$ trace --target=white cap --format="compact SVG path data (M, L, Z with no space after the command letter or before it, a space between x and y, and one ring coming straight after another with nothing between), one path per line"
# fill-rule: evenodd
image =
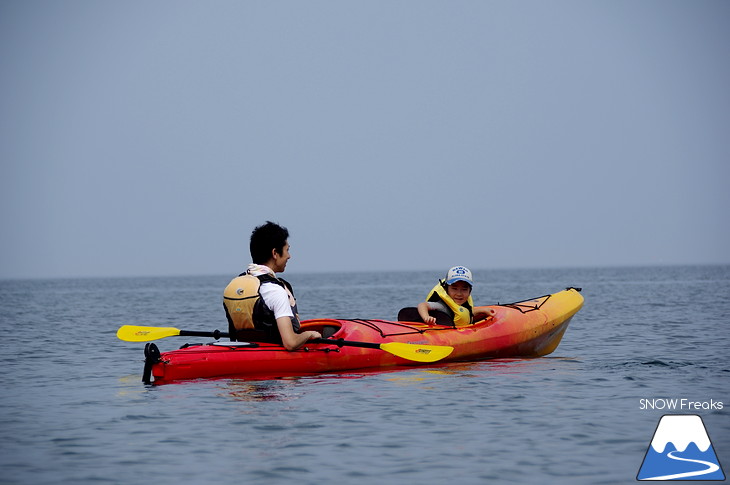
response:
M446 279L446 283L450 285L457 281L463 281L467 282L471 286L473 286L472 275L471 271L467 268L463 266L457 266L452 268L448 271Z

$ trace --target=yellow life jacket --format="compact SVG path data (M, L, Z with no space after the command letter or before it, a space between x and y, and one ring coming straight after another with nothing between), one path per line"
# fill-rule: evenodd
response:
M444 280L439 280L439 282L429 293L426 299L429 302L433 302L442 301L454 314L454 325L458 327L467 326L473 324L473 309L474 305L471 294L464 306L458 305L448 294L446 290L446 284Z
M254 318L254 308L257 302L260 298L259 288L261 283L259 278L248 274L244 274L233 279L224 290L223 296L224 304L227 314L235 330L255 329Z

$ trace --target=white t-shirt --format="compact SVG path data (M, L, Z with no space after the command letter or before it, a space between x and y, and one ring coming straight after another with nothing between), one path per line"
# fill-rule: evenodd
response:
M273 311L275 318L286 317L294 318L292 307L295 303L290 301L288 292L282 287L274 283L265 283L260 286L259 291L267 307Z

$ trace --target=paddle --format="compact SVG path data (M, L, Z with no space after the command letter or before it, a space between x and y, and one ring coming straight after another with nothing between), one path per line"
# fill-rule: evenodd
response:
M408 360L423 362L434 362L445 358L453 351L453 347L432 345L411 344L396 342L378 343L349 341L341 339L330 339L320 338L311 341L315 343L331 344L339 347L347 346L379 349ZM229 337L229 334L217 330L213 332L188 331L170 327L155 327L124 325L118 329L117 336L120 340L132 342L146 342L173 336L188 336L211 337L217 339L223 337Z
M181 330L171 327L156 327L142 326L122 325L117 332L117 337L121 340L131 342L147 342L173 336L187 336L212 337L216 339L229 337L229 334L216 330L212 332L192 331Z
M347 346L379 349L390 353L396 356L409 360L421 362L434 362L442 359L448 356L453 351L453 347L449 346L426 345L395 342L389 342L380 344L367 342L348 341L341 339L321 339L313 339L311 342L337 345L338 347Z

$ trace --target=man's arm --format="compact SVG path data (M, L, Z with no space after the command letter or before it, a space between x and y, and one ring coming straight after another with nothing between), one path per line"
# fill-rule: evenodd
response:
M291 317L285 316L276 319L278 329L284 346L288 351L292 351L298 348L311 339L317 338L321 338L321 333L314 331L306 331L299 334L294 332Z

